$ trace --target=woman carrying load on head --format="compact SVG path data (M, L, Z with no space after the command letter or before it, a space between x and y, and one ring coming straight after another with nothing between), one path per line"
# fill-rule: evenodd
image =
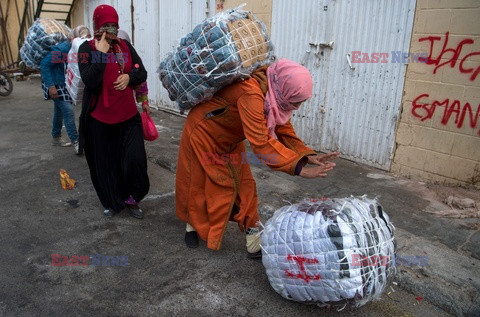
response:
M81 77L85 85L80 122L80 142L84 143L84 151L90 171L91 179L104 210L104 215L110 217L127 206L132 216L136 218L143 218L143 211L139 208L138 204L149 191L149 180L147 172L147 162L143 136L141 119L134 99L132 87L136 86L146 81L147 73L139 56L131 45L117 37L118 27L118 15L115 9L108 5L100 5L94 11L93 17L94 33L94 40L84 42L79 49L79 66Z
M320 155L304 144L297 136L290 121L293 111L298 109L302 103L311 97L313 85L311 75L306 68L294 62L283 59L271 65L258 68L249 79L233 83L220 90L211 100L196 106L189 112L183 131L180 145L176 178L176 213L178 218L187 223L185 238L186 245L193 248L198 246L198 236L207 242L207 247L216 250L220 249L228 221L236 221L241 230L246 232L247 255L251 258L261 257L259 229L257 223L259 219L256 186L248 162L254 159L259 159L272 169L307 178L323 177L336 166L331 160L340 156L338 152ZM249 141L255 157L246 153L245 138ZM314 164L314 167L305 167L306 163Z
M52 131L51 129L52 139L52 145L57 146L68 146L73 145L76 155L81 154L79 147L79 137L76 128L74 110L72 100L66 88L66 80L65 76L66 60L62 57L67 55L71 47L71 42L74 36L73 32L70 32L67 39L52 46L49 51L40 62L40 68L42 80L42 85L43 95L45 100L53 100L54 105L53 112ZM62 127L64 125L71 142L65 142L61 136Z

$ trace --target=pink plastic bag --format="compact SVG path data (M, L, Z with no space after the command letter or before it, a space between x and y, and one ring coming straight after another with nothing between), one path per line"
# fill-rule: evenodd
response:
M148 113L144 111L141 114L143 131L144 139L148 141L152 141L158 138L158 132L154 123L152 119Z

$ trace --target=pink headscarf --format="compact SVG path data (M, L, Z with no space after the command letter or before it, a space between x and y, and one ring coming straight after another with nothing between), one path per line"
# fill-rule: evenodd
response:
M272 137L276 138L275 129L276 125L283 125L287 123L291 117L294 110L299 108L292 104L308 100L312 95L313 84L311 75L307 68L295 62L285 59L279 59L277 62L268 67L267 71L268 87L264 105L264 112L267 123L268 132Z

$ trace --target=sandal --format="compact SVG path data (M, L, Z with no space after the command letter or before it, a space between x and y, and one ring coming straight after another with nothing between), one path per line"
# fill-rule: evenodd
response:
M126 205L130 212L130 215L135 218L140 219L142 219L144 216L144 214L142 210L138 205Z

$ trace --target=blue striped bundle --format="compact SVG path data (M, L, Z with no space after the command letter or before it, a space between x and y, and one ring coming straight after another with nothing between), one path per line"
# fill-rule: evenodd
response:
M38 18L28 30L24 43L20 50L21 59L25 62L28 67L32 68L39 69L41 60L50 52L51 47L67 39L70 29L65 24L54 19L46 18Z
M222 12L196 26L193 31L180 39L178 47L165 58L161 63L158 70L159 76L163 86L168 92L171 101L177 101L181 110L186 110L198 104L209 100L218 90L238 79L247 77L258 67L272 62L274 58L273 46L267 34L265 25L247 11L236 9Z

